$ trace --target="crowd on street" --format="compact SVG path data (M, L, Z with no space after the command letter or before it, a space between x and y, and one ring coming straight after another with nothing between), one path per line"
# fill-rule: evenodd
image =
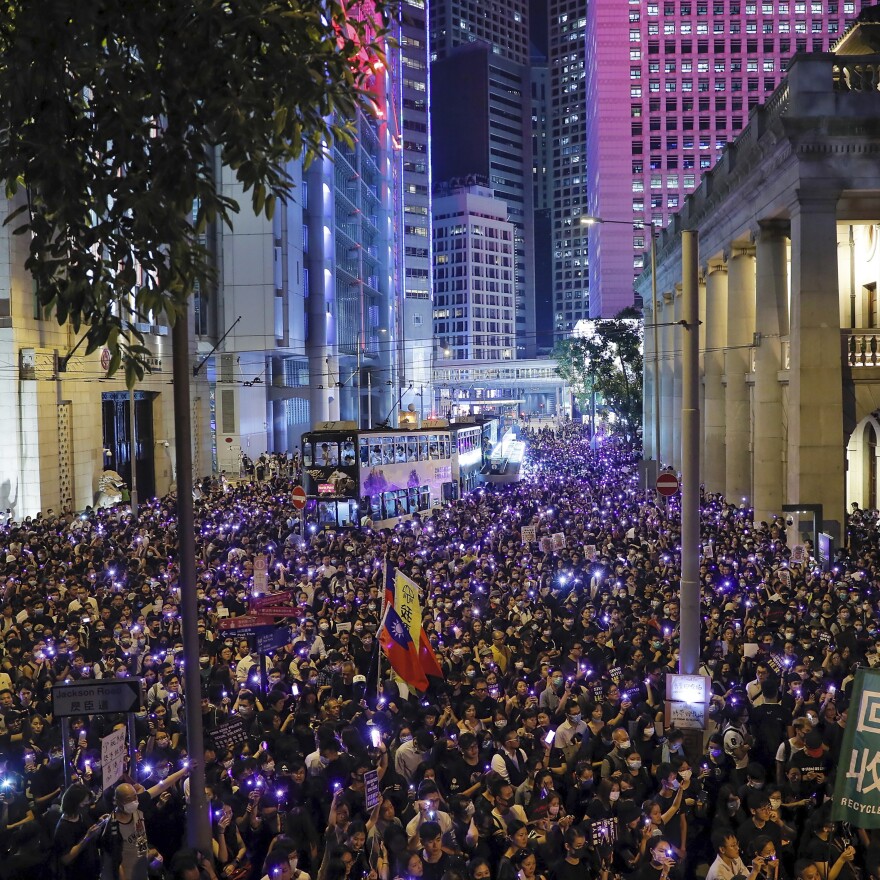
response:
M702 672L712 680L709 734L705 740L665 724L665 677L679 668L679 511L638 486L638 450L613 436L593 450L583 428L572 424L523 431L528 443L526 479L516 485L487 487L389 529L300 534L291 498L291 468L266 460L260 478L234 485L204 481L196 503L200 693L185 692L173 497L142 504L136 521L122 506L74 515L51 512L0 527L0 880L420 880L869 880L880 880L880 836L832 821L829 806L855 670L876 663L880 646L880 562L875 512L852 511L850 547L823 571L808 542L795 554L782 517L755 523L751 509L705 493L701 500ZM424 693L408 693L378 659L386 561L420 586L426 633L443 672ZM137 757L117 783L103 785L101 740L125 723L125 717L93 712L71 717L66 745L52 705L52 684L95 678L139 678L145 701L134 717ZM298 611L289 618L289 640L263 657L223 621L247 613L258 553L267 561L269 592L290 593ZM199 700L205 729L205 770L214 844L209 854L187 848L188 745L183 713L186 700ZM364 776L376 770L381 793L369 810Z

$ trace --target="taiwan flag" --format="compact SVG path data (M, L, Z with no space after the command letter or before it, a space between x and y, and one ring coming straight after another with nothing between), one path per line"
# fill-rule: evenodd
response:
M409 686L423 691L428 689L428 682L421 664L417 648L407 627L393 606L389 603L386 608L379 634L379 642L387 657L394 672Z
M422 624L422 615L419 598L419 589L417 584L400 571L386 562L385 604L394 608L407 627L411 637L417 646L422 670L426 676L443 679L444 675L436 659L435 654Z

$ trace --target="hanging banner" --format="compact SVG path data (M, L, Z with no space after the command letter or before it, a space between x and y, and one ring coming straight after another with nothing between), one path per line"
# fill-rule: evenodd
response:
M857 827L867 829L880 828L880 670L858 669L840 753L837 757L837 773L832 805L832 820L848 822Z

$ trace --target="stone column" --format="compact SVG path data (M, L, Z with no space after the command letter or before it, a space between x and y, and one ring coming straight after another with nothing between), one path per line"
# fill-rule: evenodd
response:
M661 387L661 459L664 464L672 464L675 458L673 442L673 417L674 377L675 369L674 358L673 293L665 291L662 295L662 308L659 301L661 320L660 336L662 349L660 365Z
M699 406L701 415L700 434L700 472L699 476L701 484L705 482L705 436L703 419L705 414L705 361L707 316L706 309L706 272L701 266L698 282L699 334L699 361L698 365L699 385Z
M726 444L725 389L722 381L724 370L724 352L727 342L728 278L726 266L720 263L710 264L706 282L706 338L704 360L704 470L703 481L708 492L724 492L726 469Z
M786 417L783 408L782 388L777 375L782 368L781 337L789 334L788 306L787 223L769 221L761 224L756 239L756 325L760 337L755 351L754 398L754 504L756 521L769 520L781 511L784 495L784 449Z
M755 329L755 271L754 250L735 248L729 263L727 324L728 328L727 345L724 354L724 366L726 381L725 407L726 435L726 465L725 494L729 502L739 504L744 497L751 502L752 488L751 457L751 413L750 388L745 379L750 370L750 349Z
M680 324L681 318L682 290L681 285L677 283L673 296L673 325L672 329L674 376L673 381L673 393L671 406L672 426L672 457L671 461L676 470L680 471L682 466L681 445L682 377L682 364L683 330Z
M790 504L822 504L826 525L840 536L845 510L844 453L847 440L843 431L842 353L838 277L836 214L838 193L812 193L801 191L790 209L791 225L791 311L790 316L791 360L788 406L788 473L786 502Z
M645 459L657 459L659 451L655 449L654 416L654 409L655 401L654 394L655 384L658 378L655 374L654 339L654 332L653 325L656 321L656 317L651 310L650 302L643 305L643 331L644 347L643 370L643 446Z

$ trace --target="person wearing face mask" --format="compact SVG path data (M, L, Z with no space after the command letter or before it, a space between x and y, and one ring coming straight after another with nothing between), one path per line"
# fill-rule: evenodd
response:
M662 836L651 838L648 844L650 859L642 864L632 876L634 880L674 880L681 876L681 872L676 851L670 841Z
M551 715L562 716L571 697L571 684L567 682L561 668L554 668L549 671L546 681L546 685L539 697L539 708L546 709Z
M564 843L564 858L552 865L549 875L550 880L582 880L586 874L586 861L589 856L586 836L582 827L578 825L573 825L566 829L563 839Z
M775 757L776 781L781 784L785 780L787 770L793 755L805 749L805 740L807 733L813 728L808 718L797 718L792 723L793 736L784 740L778 747Z
M657 769L656 776L660 787L655 799L659 805L664 818L663 834L668 837L678 856L683 860L686 853L688 822L685 810L682 808L684 792L681 779L675 766L671 763L662 763Z
M188 768L182 768L139 794L130 783L122 783L115 787L113 798L113 810L99 835L99 847L101 855L101 880L117 880L121 875L127 880L146 880L151 847L147 837L144 813L151 809L152 801L168 791L189 773Z
M54 831L52 846L54 853L62 867L64 880L94 880L99 870L97 853L93 844L104 827L100 822L92 824L87 809L90 794L88 788L81 784L73 784L66 789L61 800L61 817Z
M611 733L612 747L602 762L601 769L601 778L607 779L613 776L619 776L627 770L627 758L633 750L628 732L625 727L618 727Z
M635 749L626 754L626 768L621 777L626 780L629 788L629 798L637 803L641 803L645 798L651 785L650 777L647 770L644 766L642 757Z

